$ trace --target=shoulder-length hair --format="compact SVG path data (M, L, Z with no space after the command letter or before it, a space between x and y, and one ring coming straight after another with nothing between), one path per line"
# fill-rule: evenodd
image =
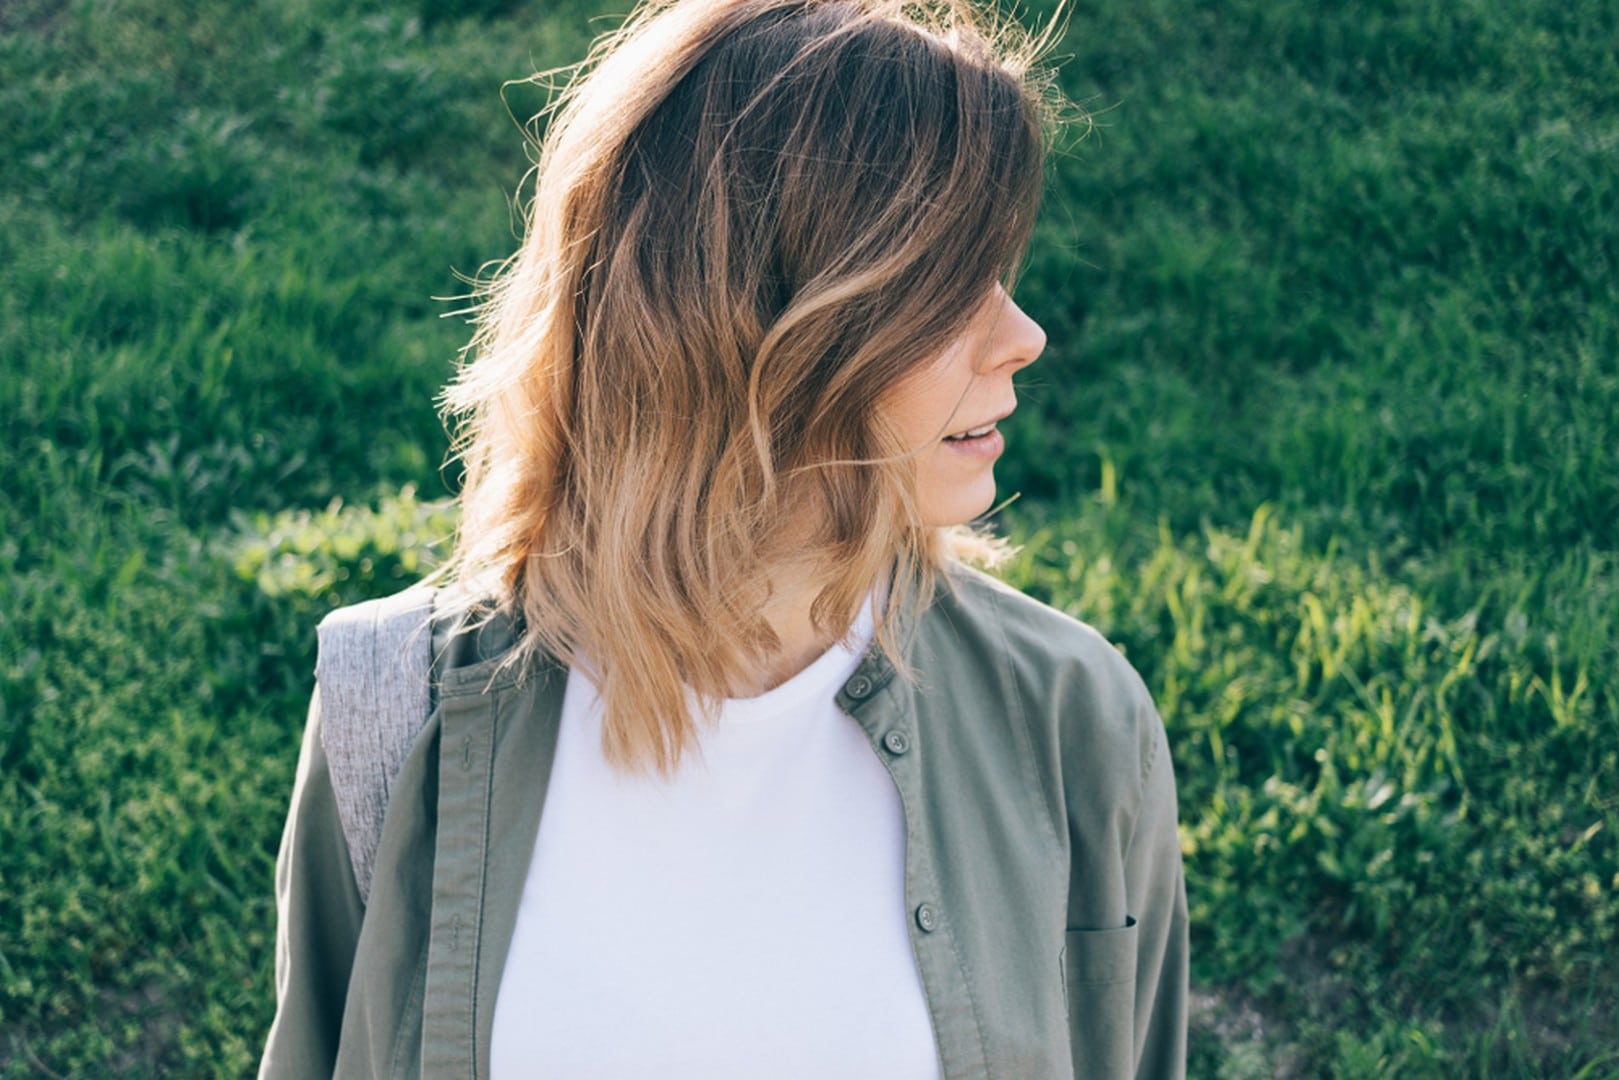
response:
M1043 44L954 0L653 0L601 41L554 104L539 152L525 238L518 252L480 287L475 334L445 401L465 471L460 529L448 570L466 596L489 596L522 621L516 663L542 651L570 664L585 659L604 701L604 753L617 767L671 770L717 702L779 644L761 615L771 570L796 559L819 586L811 618L824 635L843 634L874 587L888 585L876 639L901 670L895 620L926 605L959 540L920 520L911 456L882 425L876 407L887 389L956 338L996 284L1009 280L1027 244L1039 199L1053 92L1032 66Z

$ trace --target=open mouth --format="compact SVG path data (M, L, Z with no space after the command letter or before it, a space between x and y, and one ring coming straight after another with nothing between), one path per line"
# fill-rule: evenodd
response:
M968 441L987 437L996 431L996 423L992 423L957 434L945 437L945 441L957 442Z

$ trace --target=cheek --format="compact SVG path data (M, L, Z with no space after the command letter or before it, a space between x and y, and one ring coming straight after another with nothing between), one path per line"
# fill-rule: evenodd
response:
M937 450L939 441L950 430L950 426L969 387L969 382L950 377L949 372L932 371L920 376L895 400L891 415L891 422L907 448L930 454Z

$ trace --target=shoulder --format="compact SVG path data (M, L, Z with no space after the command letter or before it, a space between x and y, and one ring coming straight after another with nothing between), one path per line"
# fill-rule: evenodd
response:
M497 667L507 663L521 636L521 626L510 610L491 596L469 592L457 586L420 582L396 593L340 607L329 612L318 625L317 680L323 682L370 682L402 674L413 683L421 673L421 664L430 656L434 674L470 667Z
M398 675L398 666L418 648L425 654L437 590L424 585L416 585L391 595L337 608L326 615L318 625L317 681L324 685L349 684L373 684Z
M940 613L954 628L982 641L987 648L993 642L1023 679L1052 686L1077 682L1084 683L1089 693L1135 704L1151 700L1139 675L1121 652L1093 627L977 569L956 564L945 571L948 587L939 598Z
M394 594L340 607L328 613L321 621L317 629L320 647L319 668L335 675L343 673L351 666L369 663L372 657L369 651L379 638L399 637L402 641L426 627L433 614L436 590L429 586L418 584Z
M1065 774L1077 770L1093 777L1107 771L1145 781L1162 738L1162 724L1143 680L1123 654L1093 627L971 567L956 565L946 570L947 584L930 612L937 624L932 636L946 640L953 654L950 666L982 684L992 685L1003 700L1021 714L1037 749L1043 747L1066 763Z

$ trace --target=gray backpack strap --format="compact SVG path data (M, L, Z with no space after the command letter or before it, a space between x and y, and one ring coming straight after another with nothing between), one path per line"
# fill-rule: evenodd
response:
M363 901L368 901L378 844L391 786L431 710L432 618L435 589L419 585L395 595L338 609L325 617L319 625L316 675L319 689L322 739L358 890Z

